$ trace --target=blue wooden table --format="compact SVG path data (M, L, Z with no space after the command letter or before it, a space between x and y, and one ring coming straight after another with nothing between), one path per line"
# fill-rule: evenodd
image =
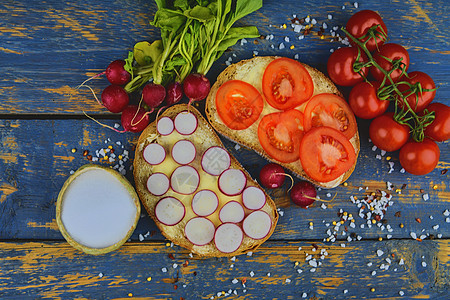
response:
M88 90L74 88L88 77L103 71L112 60L124 58L137 41L156 39L160 33L149 25L157 8L151 0L57 1L2 0L0 7L0 299L43 298L82 298L99 299L122 298L179 299L406 299L418 298L449 299L450 276L450 166L449 142L440 143L441 156L437 169L425 176L414 176L401 172L397 153L381 153L368 140L368 121L358 120L361 139L361 151L355 171L346 183L332 190L319 190L319 196L332 202L317 202L306 210L293 205L286 195L287 186L270 192L278 206L280 219L273 236L252 254L230 258L200 258L166 241L151 219L144 212L130 241L116 251L101 256L89 256L71 247L62 237L54 220L57 194L70 173L89 162L110 166L119 165L119 160L91 162L87 156L96 157L96 151L112 146L123 158L127 178L132 181L131 163L138 134L119 134L98 125L85 117L83 111L112 126L119 122L119 116L107 113L93 98ZM402 44L409 52L411 61L410 70L420 70L430 74L439 87L436 100L450 105L449 65L449 1L410 0L406 1L305 1L267 0L261 9L238 22L242 25L256 25L263 36L274 37L239 42L217 61L207 76L212 82L228 63L258 55L278 55L295 58L325 72L330 50L343 46L333 35L357 10L370 9L378 11L387 25L391 42ZM264 162L259 156L230 142L223 141L255 179ZM370 204L366 197L383 191L393 196L384 206L384 218L379 220L370 215ZM309 35L295 31L290 22L296 16L317 23ZM92 80L91 86L98 95L106 85L106 78ZM316 33L323 23L327 23L323 39Z

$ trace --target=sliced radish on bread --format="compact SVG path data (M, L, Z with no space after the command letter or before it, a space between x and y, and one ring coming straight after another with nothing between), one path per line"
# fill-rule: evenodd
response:
M164 197L156 204L154 213L157 219L162 223L169 226L173 226L177 224L184 218L185 214L185 208L183 204L177 199L173 197Z
M208 216L215 212L219 204L219 200L217 196L213 191L209 190L199 190L194 196L191 203L192 209L195 214L199 216Z
M271 229L272 225L272 221L270 216L266 212L261 210L258 210L251 213L244 219L243 224L243 229L246 235L252 238L257 240L266 237L269 233Z
M170 181L172 189L176 192L184 195L188 195L193 193L197 190L200 180L199 174L195 168L191 166L187 165L185 166L181 166L175 169L171 176Z
M244 173L244 172L239 169L228 169L223 171L219 177L218 184L219 189L226 195L231 196L239 195L245 187L247 182L247 178Z
M164 147L159 144L155 143L150 143L144 148L143 155L145 161L151 165L157 165L163 162L166 156L166 153Z
M170 186L170 182L168 177L163 173L154 173L149 176L149 177L147 181L147 188L149 192L156 196L160 196L166 193L168 190Z
M191 141L187 140L178 140L173 146L171 152L172 157L177 164L185 165L189 164L195 159L196 153L196 149L194 145Z
M219 218L222 223L227 223L229 222L234 223L238 223L242 221L244 219L245 213L243 206L238 202L236 201L231 201L222 206L219 213Z
M206 150L203 155L201 163L203 170L209 174L217 176L230 167L231 160L228 151L221 147L217 146L213 146Z
M189 135L193 133L194 133L197 128L198 124L198 121L196 116L190 112L186 111L185 111L178 113L174 120L175 130L179 133L183 135Z
M264 192L259 188L255 186L249 186L243 191L242 196L242 200L243 204L247 209L252 210L257 210L262 208L266 202L266 197Z
M160 135L164 136L168 135L172 133L174 129L174 123L171 118L167 117L163 117L159 119L157 123L157 131Z
M187 222L185 226L185 235L188 240L193 244L199 246L205 245L212 241L214 237L215 230L215 226L209 219L202 217L195 217Z
M241 246L244 235L242 229L237 225L233 223L224 223L219 226L216 230L214 237L214 241L217 249L224 253L231 253L237 250Z

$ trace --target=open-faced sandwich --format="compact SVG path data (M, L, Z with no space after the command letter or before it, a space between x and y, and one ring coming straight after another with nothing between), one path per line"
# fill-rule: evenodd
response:
M274 202L243 168L235 158L229 154L212 128L197 110L184 104L179 104L169 108L143 131L137 143L134 164L134 175L136 190L143 205L164 236L174 243L202 256L234 256L254 250L270 237L274 230L278 219L278 214Z
M210 92L206 102L206 116L211 125L222 135L257 152L268 160L278 163L296 175L304 178L323 188L332 188L345 181L351 174L355 167L360 147L359 138L355 116L340 92L329 78L319 71L307 65L289 58L269 56L258 56L228 66L218 77Z

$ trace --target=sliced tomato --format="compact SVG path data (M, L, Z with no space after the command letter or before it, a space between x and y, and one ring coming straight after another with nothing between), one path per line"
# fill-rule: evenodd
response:
M344 99L336 95L327 93L324 93L313 96L307 104L304 111L304 118L305 132L312 128L324 126L330 127L336 129L349 139L354 136L357 130L357 125L355 117L350 107Z
M262 84L263 93L268 103L273 107L280 110L287 110L295 107L308 100L313 94L314 88L313 81L308 71L300 62L287 58L278 58L269 63L264 72Z
M272 158L280 162L292 162L299 159L299 152L300 142L303 136L303 114L295 108L287 111L268 114L261 119L258 128L258 137L261 145L267 154Z
M316 127L305 133L300 145L300 160L305 173L313 179L320 182L329 182L339 177L352 167L356 159L355 151L352 145L344 135L335 129L328 127Z
M230 129L239 130L245 129L252 125L259 117L264 107L264 101L262 96L257 89L250 84L239 80L231 80L224 83L218 90L216 94L216 107L220 118Z

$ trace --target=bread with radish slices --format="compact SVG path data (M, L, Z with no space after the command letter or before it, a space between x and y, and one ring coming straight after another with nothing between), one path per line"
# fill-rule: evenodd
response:
M360 146L355 117L339 90L329 78L315 68L291 59L272 56L257 56L251 59L241 61L229 66L219 75L206 100L205 109L207 119L215 130L225 137L255 151L268 160L279 164L298 177L308 180L321 187L332 188L344 182L354 170Z
M277 223L278 215L275 203L249 175L234 157L230 155L213 129L197 110L184 104L179 104L169 108L142 132L137 143L133 168L136 190L143 205L164 236L177 245L181 246L198 255L214 257L233 256L253 251L271 236Z

